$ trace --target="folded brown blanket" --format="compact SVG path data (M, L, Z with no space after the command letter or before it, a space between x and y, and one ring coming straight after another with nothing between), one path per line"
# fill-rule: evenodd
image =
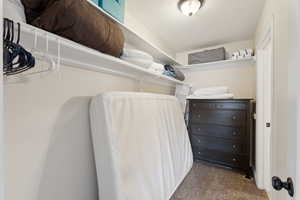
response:
M21 0L21 1L24 6L26 17L27 22L30 23L35 19L41 15L45 10L48 7L53 4L53 3L58 0Z
M124 36L122 31L119 26L103 13L89 3L85 0L22 0L25 7L28 22L35 26L56 34L105 53L119 58L124 47Z

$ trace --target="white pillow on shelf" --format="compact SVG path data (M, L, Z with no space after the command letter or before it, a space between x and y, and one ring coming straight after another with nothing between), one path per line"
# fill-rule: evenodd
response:
M135 49L131 49L125 48L121 57L121 59L139 66L143 68L148 69L154 62L154 61L153 57L149 54L145 52Z
M153 64L153 60L148 59L138 58L122 57L121 55L121 59L128 62L136 65L143 68L147 69Z
M3 4L4 8L4 17L15 21L16 22L25 22L26 24L26 20L24 7L20 0L4 0Z
M138 59L142 59L154 61L153 57L149 54L143 51L142 51L135 49L131 49L125 48L123 51L122 57L130 58L135 59L135 58Z

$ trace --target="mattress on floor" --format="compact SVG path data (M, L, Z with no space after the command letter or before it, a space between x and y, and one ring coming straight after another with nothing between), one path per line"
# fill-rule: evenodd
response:
M111 93L105 93L93 98L90 107L91 126L98 180L99 196L99 200L166 200L170 199L172 195L190 170L193 162L191 147L188 135L187 130L179 103L175 97L171 96L140 93L127 93L113 92Z

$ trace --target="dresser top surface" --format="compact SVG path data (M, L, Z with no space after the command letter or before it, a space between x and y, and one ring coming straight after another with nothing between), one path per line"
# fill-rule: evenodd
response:
M194 101L209 102L247 102L252 101L255 99L248 98L232 99L198 99L194 98L196 99L186 99L190 101Z

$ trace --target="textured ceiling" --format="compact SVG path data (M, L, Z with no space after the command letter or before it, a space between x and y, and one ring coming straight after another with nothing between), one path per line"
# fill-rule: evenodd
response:
M164 42L171 51L176 52L225 43L242 40L253 39L258 20L261 14L265 0L206 0L205 4L197 14L191 17L184 16L177 8L177 0L127 0L127 11L147 27L157 37Z

